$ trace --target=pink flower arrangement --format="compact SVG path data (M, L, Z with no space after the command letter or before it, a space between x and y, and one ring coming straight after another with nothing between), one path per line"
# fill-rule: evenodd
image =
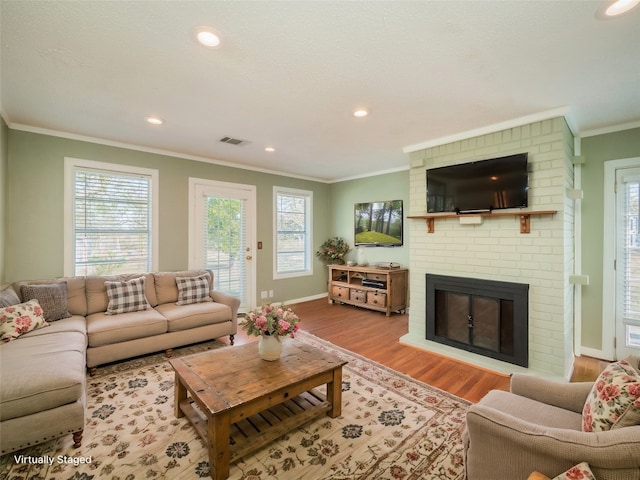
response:
M265 304L259 309L253 311L246 314L244 321L241 325L244 330L250 335L258 336L263 335L284 336L288 335L293 338L299 327L300 319L291 308L283 305L279 306L272 304Z

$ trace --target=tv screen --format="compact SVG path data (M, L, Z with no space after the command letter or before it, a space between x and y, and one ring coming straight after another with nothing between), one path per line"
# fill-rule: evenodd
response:
M354 242L356 246L401 246L403 242L403 200L394 200L392 201L387 201L360 203L355 204L355 240Z
M527 153L514 155L450 166L427 169L426 173L427 185L427 213L434 213L443 212L474 213L499 209L528 207L528 188Z

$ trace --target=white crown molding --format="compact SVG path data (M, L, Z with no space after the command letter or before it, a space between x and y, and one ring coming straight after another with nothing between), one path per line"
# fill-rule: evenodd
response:
M240 169L306 180L322 183L332 183L323 179L313 177L297 175L285 172L238 164L234 163L195 155L185 154L177 152L114 141L76 134L21 124L13 123L8 125L10 129L40 134L103 145L161 155L169 156Z
M622 131L631 129L636 128L640 128L640 120L636 121L630 122L597 129L587 130L581 133L580 137L584 138L594 136Z
M570 111L569 107L560 107L558 108L534 114L479 128L430 140L416 144L407 146L403 148L403 153L409 153L450 143L493 133L511 128L518 127L532 123L559 117L566 117ZM572 125L568 125L574 133L576 133Z
M287 172L279 171L252 166L245 166L230 162L199 156L131 144L103 139L38 127L16 123L9 123L6 116L2 115L10 129L46 135L109 146L162 155L191 160L223 166L276 175L328 184L375 176L407 170L408 166L399 168L366 173L361 175L339 179L330 179L328 180L314 177L292 174Z

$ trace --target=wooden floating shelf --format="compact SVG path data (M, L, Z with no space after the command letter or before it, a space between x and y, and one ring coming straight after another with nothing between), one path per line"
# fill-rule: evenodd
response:
M427 228L428 233L434 233L435 229L435 220L438 219L457 218L468 217L504 217L508 216L520 218L520 233L523 234L530 233L530 216L554 215L558 210L543 210L541 211L504 212L492 212L469 214L446 213L442 214L431 214L416 216L409 216L406 218L415 219L422 219L426 220Z

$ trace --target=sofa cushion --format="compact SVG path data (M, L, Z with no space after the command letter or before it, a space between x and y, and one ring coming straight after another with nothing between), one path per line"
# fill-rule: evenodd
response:
M75 402L82 398L84 390L85 374L85 335L75 332L66 332L30 337L24 337L0 347L0 376L2 380L2 387L0 391L0 421L27 415Z
M582 412L583 420L582 430L586 432L602 431L640 424L640 375L625 359L610 364L602 371L596 380L586 401Z
M186 305L196 303L211 302L212 300L209 294L211 290L209 281L210 275L207 273L198 276L188 277L176 277L176 283L178 290L178 298L177 305Z
M87 313L87 301L85 289L85 277L60 277L62 278L19 281L12 284L12 288L21 296L21 287L24 285L46 285L59 283L63 282L67 284L67 305L69 313L73 315L81 315L85 316Z
M149 337L167 332L167 322L166 318L154 309L125 313L117 315L108 315L103 312L98 312L87 316L87 325L88 343L90 347L97 347L140 338Z
M85 279L85 284L87 303L87 314L91 314L106 311L108 306L109 300L106 290L105 281L125 281L145 276L145 295L152 308L157 305L153 278L153 274L128 274L126 275L100 276L87 276Z
M158 304L175 303L178 301L178 289L176 281L176 277L192 277L209 273L210 289L211 291L213 288L213 278L212 273L205 270L191 270L189 271L165 272L157 272L153 274L154 281Z
M47 328L42 328L34 330L23 335L21 339L35 336L52 334L54 333L73 332L82 334L86 338L86 321L84 316L76 315L72 315L71 317L52 322L51 322Z
M109 315L120 314L130 312L135 312L151 308L145 296L145 277L139 277L126 281L106 281L105 286L109 300L106 312Z
M27 302L2 308L0 308L0 342L5 343L14 340L26 333L39 328L45 327L49 325L45 320L43 310L36 299Z
M49 322L67 318L71 316L68 310L67 301L67 285L65 281L58 283L21 285L21 294L24 301L36 299L44 311L45 320Z
M213 302L208 303L199 303L179 306L175 304L170 303L159 305L155 309L168 319L168 331L179 331L194 328L201 326L230 321L232 317L231 308L226 305Z
M10 287L0 290L0 308L15 305L21 303L20 299L14 290Z

